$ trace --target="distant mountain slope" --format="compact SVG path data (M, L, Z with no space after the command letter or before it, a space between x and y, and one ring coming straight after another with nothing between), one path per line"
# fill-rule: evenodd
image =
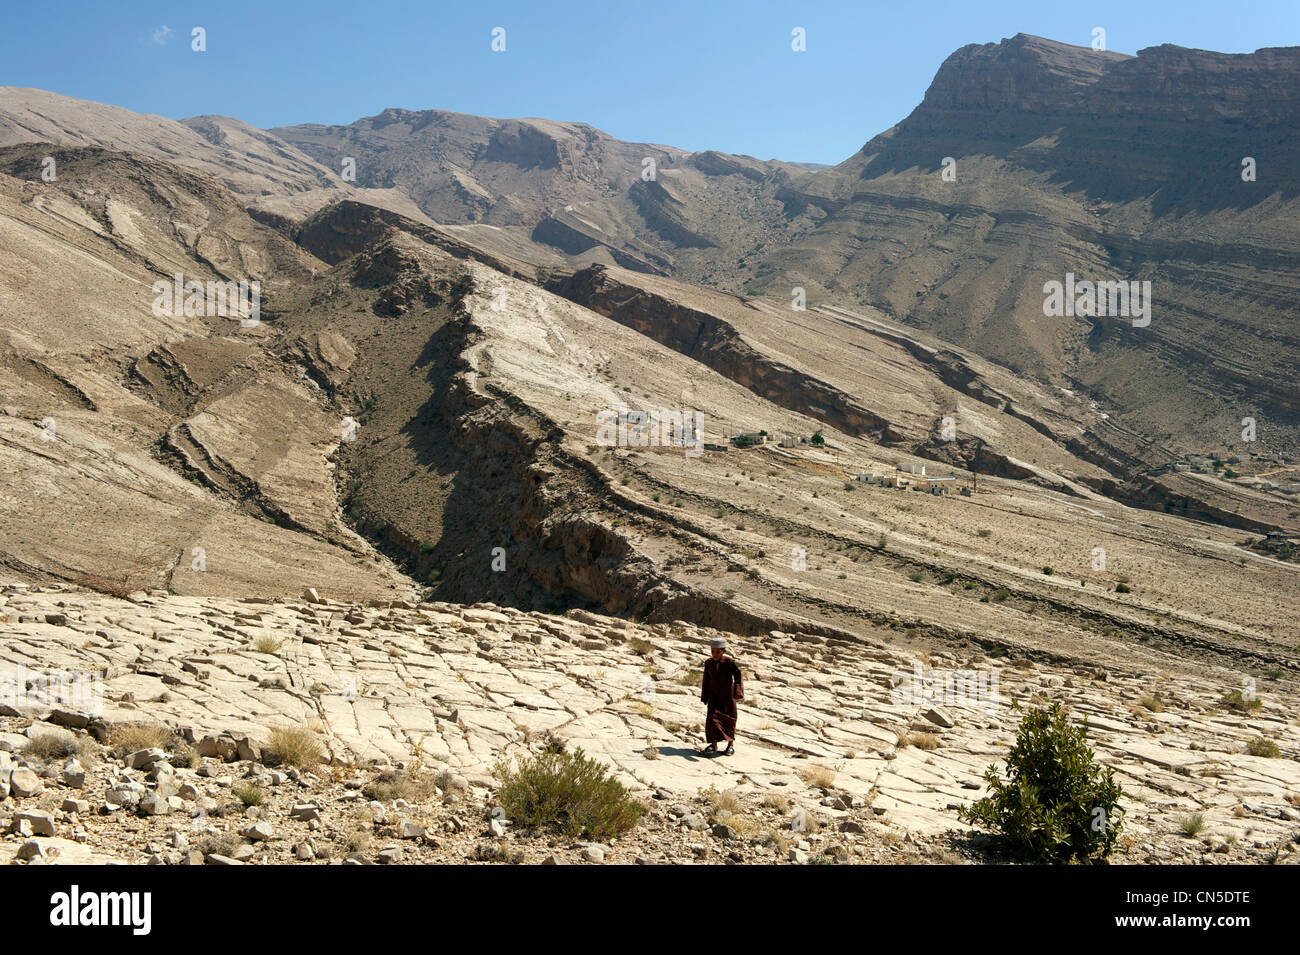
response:
M121 592L162 588L184 593L296 594L308 586L335 587L367 598L403 595L404 580L337 518L330 451L339 443L339 415L321 407L302 370L267 351L273 300L326 265L250 217L237 197L195 169L104 148L39 145L0 148L0 570L40 580L61 579ZM198 283L257 281L262 299L259 324L245 327L236 314L207 308L159 310L155 282L171 286L176 272ZM41 181L41 158L51 151L60 171L56 182Z
M806 180L814 171L799 165L708 151L694 154L668 146L622 142L586 124L534 119L491 119L435 110L389 109L346 126L305 125L279 128L270 131L328 168L341 169L345 157L355 159L357 186L401 189L432 221L469 226L483 244L505 251L531 242L536 260L559 254L576 258L598 254L594 261L619 264L637 271L740 282L744 273L735 263L813 225L809 220L788 217L775 195L784 184Z
M422 214L404 195L392 190L358 189L343 181L338 172L325 167L272 134L226 116L201 116L178 121L35 89L0 86L0 147L32 142L45 142L68 147L95 146L167 160L206 174L237 195L254 202L259 208L306 216L332 201L348 197L417 218Z
M1002 43L964 47L944 62L922 104L902 123L867 143L859 154L783 195L792 206L825 217L815 231L763 257L758 285L779 295L800 284L815 298L866 304L1018 370L1084 387L1133 428L1184 450L1234 447L1247 415L1269 424L1268 448L1295 453L1300 422L1300 328L1295 304L1300 273L1300 48L1268 49L1247 55L1228 55L1161 45L1128 58L1019 35ZM1152 281L1151 325L1135 328L1130 321L1044 316L1044 282L1065 280L1067 271L1082 279ZM1243 157L1255 159L1258 181L1242 181ZM943 180L943 158L955 158L956 181Z
M812 307L867 308L1020 372L1091 397L1130 440L1106 449L1141 470L1189 452L1300 454L1300 341L1294 304L1300 277L1300 47L1228 55L1164 45L1127 56L1021 35L1000 42L965 46L944 61L919 108L833 169L620 141L586 124L534 119L492 119L434 110L389 109L345 126L300 125L261 131L222 116L176 122L33 90L0 87L0 144L38 139L135 151L207 171L264 215L302 225L341 199L363 202L446 231L494 256L562 270L605 265L788 302L799 287ZM1139 328L1123 317L1045 316L1044 283L1065 281L1068 272L1080 280L1151 282L1151 322ZM1255 418L1259 441L1249 446L1241 438L1244 418ZM344 159L355 160L355 182L342 180ZM1241 178L1246 157L1254 161L1255 181ZM944 158L954 159L955 181L944 179Z
M128 110L35 89L0 87L0 146L40 141L69 146L96 145L115 150L137 152L200 169L240 195L294 192L333 185L336 177L305 155L246 123L225 117L200 117L180 122L159 116L134 113Z

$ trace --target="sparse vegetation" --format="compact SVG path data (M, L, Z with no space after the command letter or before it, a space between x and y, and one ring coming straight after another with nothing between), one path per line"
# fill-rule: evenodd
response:
M362 787L362 793L370 799L388 803L400 798L414 804L425 802L434 797L436 786L436 779L429 774L400 770L387 770L379 774Z
M94 745L88 737L78 738L70 738L60 733L41 732L32 736L22 749L22 755L27 758L48 761L79 755L86 755L82 751L87 748L84 744Z
M260 635L254 641L254 649L261 653L274 654L280 647L282 642L274 637L269 635Z
M629 796L621 783L608 776L604 766L587 757L581 749L570 752L560 746L552 746L533 756L520 758L515 765L500 761L492 772L501 783L497 798L507 814L517 825L552 827L570 837L586 836L592 839L607 839L618 835L635 826L644 810L640 804Z
M654 645L649 641L643 638L637 637L632 637L627 641L626 646L634 653L641 656L649 656L654 650Z
M1247 752L1253 756L1271 758L1277 758L1281 756L1280 748L1275 741L1263 736L1256 736L1247 742Z
M730 790L719 792L714 786L701 791L701 795L709 805L709 814L712 818L722 813L733 814L738 814L742 812L743 808L736 790Z
M797 773L802 780L811 787L826 789L832 786L836 775L834 770L820 765L811 765L799 769Z
M220 855L228 858L242 843L234 833L219 833L217 834L210 834L201 842L200 850L206 857L212 855Z
M246 807L261 805L265 796L263 790L255 784L237 784L231 787L232 794Z
M1205 820L1204 813L1198 813L1180 816L1176 820L1179 829L1185 837L1194 837L1204 830L1205 824Z
M1118 804L1123 794L1110 769L1099 767L1086 740L1086 728L1071 726L1061 704L1052 704L1050 708L1033 710L1021 720L1016 741L1007 758L1007 781L1003 780L993 765L984 773L991 795L958 810L959 818L972 825L978 825L1000 834L1014 854L1035 862L1062 862L1104 859L1112 850L1122 828L1124 809Z
M1262 702L1256 695L1245 696L1242 690L1238 688L1226 693L1221 700L1221 705L1236 712L1243 713L1250 713L1262 707Z
M130 753L152 748L165 749L178 745L174 732L160 723L141 723L123 724L113 727L108 739L108 744L114 756L119 759Z
M781 813L789 811L791 804L791 800L787 797L778 794L770 793L764 795L759 803L761 807Z
M262 752L263 761L268 765L285 765L300 768L308 768L320 762L324 755L323 749L315 733L309 727L284 724L272 728Z

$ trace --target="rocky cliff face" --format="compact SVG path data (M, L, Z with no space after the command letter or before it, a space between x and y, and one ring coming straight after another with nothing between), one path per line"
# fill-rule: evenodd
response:
M1121 54L1073 46L1019 33L1011 39L1000 43L970 44L953 53L940 67L926 93L921 110L926 117L942 111L1006 111L1043 114L1060 113L1076 105L1090 87L1113 65L1132 58Z
M1004 42L962 48L945 61L919 108L842 165L783 190L789 205L826 212L815 231L762 259L758 284L784 296L791 285L811 286L819 299L860 302L1032 375L1085 388L1130 430L1181 451L1232 447L1245 415L1273 422L1270 449L1294 449L1300 442L1293 369L1299 356L1294 304L1300 272L1300 82L1300 49L1267 49L1235 56L1161 45L1130 57L1020 35ZM1087 279L1152 282L1152 322L1143 328L1116 316L1053 318L1044 314L1044 282L1064 280L1067 271ZM955 159L955 177L944 178L943 157Z

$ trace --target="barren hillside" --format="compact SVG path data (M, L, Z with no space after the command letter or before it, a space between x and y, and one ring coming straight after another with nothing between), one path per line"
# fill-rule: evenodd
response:
M0 703L0 779L20 807L0 856L65 861L999 861L956 815L1009 746L1023 707L1059 700L1090 721L1088 738L1125 783L1131 824L1120 852L1125 862L1293 861L1300 788L1295 740L1300 671L1300 525L1296 369L1295 49L1229 56L1164 46L1129 58L1022 36L953 53L913 115L834 169L617 141L585 124L393 109L346 126L258 130L224 116L171 121L33 90L0 88L0 671L93 673L105 694L94 707ZM533 751L546 733L598 755L647 807L645 824L615 845L570 844L490 822L496 761ZM736 758L714 761L696 754L701 649L725 633L750 682ZM1152 281L1151 324L1043 314L1043 284L1067 274ZM1003 692L974 701L899 696L908 676L991 678ZM273 737L290 725L321 747L327 770L275 768ZM1198 839L1177 820L1199 812L1210 824ZM172 832L177 812L198 818L193 837ZM1241 179L1240 156L1257 158L1259 179ZM815 822L789 838L789 813Z

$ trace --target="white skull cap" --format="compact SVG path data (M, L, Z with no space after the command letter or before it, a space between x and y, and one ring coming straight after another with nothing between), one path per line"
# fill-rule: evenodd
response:
M727 645L726 639L723 637L716 637L711 639L711 648L720 648L725 649Z

